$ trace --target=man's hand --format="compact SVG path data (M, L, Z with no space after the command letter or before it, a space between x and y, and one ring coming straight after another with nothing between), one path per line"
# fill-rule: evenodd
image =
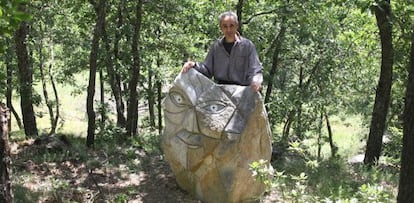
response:
M186 73L187 71L195 66L195 62L191 61L187 61L183 66L181 71L182 73Z
M256 82L252 82L250 86L251 87L253 91L258 92L260 91L262 87L261 84L261 83Z

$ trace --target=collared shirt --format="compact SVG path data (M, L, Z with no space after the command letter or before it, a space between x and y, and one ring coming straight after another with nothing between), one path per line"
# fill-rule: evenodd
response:
M195 68L200 72L209 78L213 78L216 82L224 84L234 84L246 86L250 85L253 82L262 83L263 79L262 72L262 66L258 57L255 46L249 39L239 36L238 40L236 40L229 54L224 47L223 42L223 38L216 40L210 48L206 58L204 62L197 64Z

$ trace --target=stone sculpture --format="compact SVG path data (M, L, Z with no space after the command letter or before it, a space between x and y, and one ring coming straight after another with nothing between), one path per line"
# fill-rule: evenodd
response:
M234 85L218 85L195 70L191 69L188 73L180 73L177 77L163 102L163 107L165 119L165 127L162 138L161 145L166 159L175 175L178 185L202 201L214 203L226 202L249 202L254 201L266 191L264 184L256 180L249 168L249 164L262 159L270 161L271 155L271 149L270 130L265 109L260 94L252 91L250 87Z

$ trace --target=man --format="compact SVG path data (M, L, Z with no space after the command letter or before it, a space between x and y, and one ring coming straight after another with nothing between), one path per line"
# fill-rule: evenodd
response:
M197 63L193 61L189 61L184 64L182 68L183 73L187 72L190 68L194 68L209 78L214 78L215 81L220 84L234 84L246 86L250 86L255 92L260 91L263 79L262 72L262 66L258 57L255 46L250 40L241 36L238 32L239 24L237 16L234 12L229 11L221 14L219 17L219 22L220 28L224 36L214 42L210 48L204 63Z

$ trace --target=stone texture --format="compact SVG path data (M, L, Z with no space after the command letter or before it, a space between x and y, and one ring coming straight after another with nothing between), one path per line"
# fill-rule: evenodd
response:
M260 94L253 91L249 87L234 85L218 85L191 68L188 73L182 73L177 76L163 103L165 122L165 127L161 143L165 158L172 170L180 187L204 202L217 203L226 202L253 202L265 191L265 186L254 179L248 165L261 159L271 160L271 149L270 130L265 109Z

